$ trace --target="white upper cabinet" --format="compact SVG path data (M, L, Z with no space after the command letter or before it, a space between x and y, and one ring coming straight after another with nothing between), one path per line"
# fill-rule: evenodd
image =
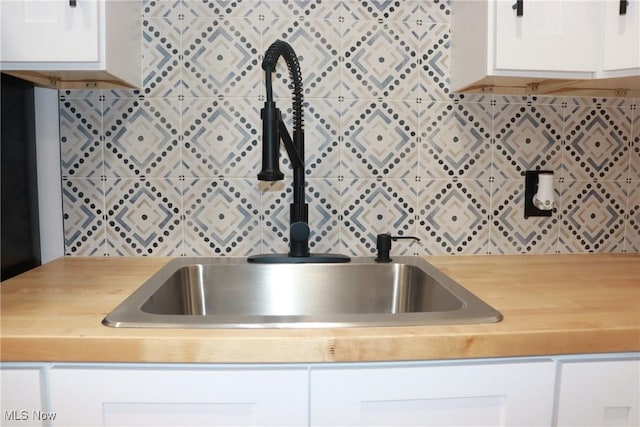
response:
M629 95L634 96L640 93L640 0L625 0L624 7L621 0L452 0L451 85L453 91L470 92L576 94Z
M546 75L570 77L580 77L582 73L591 73L595 71L598 59L595 49L585 51L584 46L595 46L598 42L598 34L593 30L599 23L597 2L592 1L520 0L521 9L520 17L513 7L517 0L497 0L495 4L495 70L506 72L534 72L538 75Z
M43 86L60 88L111 87L141 87L141 0L1 0L0 5L1 32L0 37L0 68L4 72L26 79Z
M98 43L99 43L98 6L97 2L80 0L73 8L68 1L23 1L9 0L2 2L1 8L2 18L2 60L12 62L48 62L69 61L74 62L95 61L99 59Z
M619 0L606 0L604 14L605 24L603 56L603 64L602 68L603 76L627 76L640 75L640 0L627 0L623 3Z

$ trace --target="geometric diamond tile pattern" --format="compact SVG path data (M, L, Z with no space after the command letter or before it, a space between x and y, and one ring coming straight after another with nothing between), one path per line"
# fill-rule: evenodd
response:
M182 158L183 176L188 177L248 177L260 166L260 113L256 103L243 98L236 98L220 100L216 98L185 98L182 111L183 140Z
M427 246L427 252L436 254L447 253L455 254L460 253L471 253L475 254L486 253L489 235L489 226L490 186L488 181L462 180L457 181L439 180L433 180L423 187L419 197L419 213L418 236L422 238Z
M625 234L625 220L627 205L626 185L622 185L612 181L592 182L577 182L567 185L562 210L562 220L559 245L562 252L578 252L582 251L605 252L619 252L624 246Z
M562 105L496 104L495 109L494 131L495 135L494 164L494 173L497 178L510 179L522 177L526 170L543 169L558 170L560 165L562 138L564 128Z
M462 178L489 179L491 171L492 149L492 106L488 103L465 103L431 102L426 105L421 119L422 133L420 160L424 169L420 171L422 176L437 178L449 178L458 177Z
M524 202L524 182L520 180L510 180L502 181L496 180L493 185L492 202L492 228L490 246L489 250L493 253L553 253L557 251L558 233L558 220L557 207L551 217L532 217L525 219L522 213L522 206ZM555 198L559 201L559 194L556 190Z
M186 255L197 256L230 254L245 255L258 245L260 235L259 230L260 196L257 183L252 180L245 179L212 180L208 179L187 179L184 183L185 190L183 194L184 208L184 238L191 243L185 246Z
M144 0L141 19L143 84L140 89L60 91L59 98L63 220L67 256L241 256L288 251L290 205L292 196L290 163L282 149L281 166L286 180L269 184L256 181L261 162L261 110L264 99L263 51L276 39L287 40L298 53L303 79L307 186L311 252L343 252L352 255L374 255L377 233L419 237L421 241L401 240L394 244L393 254L484 254L640 251L640 100L625 98L549 97L453 94L449 88L450 44L450 1L440 0L381 2L346 0L286 1ZM523 218L525 170L553 169L556 201L551 217ZM275 71L274 93L285 122L291 130L290 76L282 60Z
M418 159L417 152L418 118L410 102L373 102L350 102L342 116L344 125L344 149L341 154L342 166L345 175L353 177L374 177L378 176L395 177L411 177L415 173Z
M107 251L111 255L131 256L136 255L180 255L182 251L182 227L181 192L181 181L177 180L153 179L142 180L122 178L122 179L107 179L105 183L106 190L105 195L106 226L108 247Z
M399 179L378 180L374 179L355 179L346 181L342 196L343 226L343 250L353 254L374 254L377 234L390 232L398 235L411 236L415 235L415 206L417 199L413 183L407 180ZM400 254L405 253L411 247L407 244L396 244L398 250L393 252Z
M619 180L626 179L628 175L629 153L628 154L631 134L631 121L625 116L625 111L618 108L603 107L599 108L584 107L573 110L566 120L565 168L567 177L576 180L610 179Z

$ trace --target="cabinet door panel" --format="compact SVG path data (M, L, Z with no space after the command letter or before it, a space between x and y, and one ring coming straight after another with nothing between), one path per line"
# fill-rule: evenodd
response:
M35 368L6 368L4 367L0 369L0 417L0 426L21 426L25 427L34 426L40 426L44 423L40 418L44 419L47 413L44 409L42 404L44 400L41 391L41 377L42 373L41 369Z
M306 424L308 416L308 382L306 369L259 369L255 370L235 369L181 369L71 368L65 367L51 369L51 404L57 413L56 425L67 426L103 425L108 427L117 426L265 426L297 426Z
M99 56L98 43L99 38L98 17L99 9L97 0L79 0L75 7L71 7L68 0L2 0L0 4L1 26L1 60L9 62L78 62L97 61Z
M598 361L566 362L561 364L560 385L558 400L558 426L640 426L640 360Z
M552 361L526 363L474 364L428 364L419 366L321 369L311 371L311 426L375 425L396 426L451 426L474 425L498 426L503 425L533 426L550 425L552 415L555 367Z
M601 35L597 30L601 21L599 14L599 3L592 0L574 0L570 1L550 0L524 0L523 16L518 17L513 7L515 0L496 0L496 24L495 68L499 70L523 70L545 72L596 72L599 57L597 53Z
M636 75L640 74L640 1L634 0L629 2L626 15L620 15L619 10L620 1L616 0L605 0L605 30L603 56L603 71L622 71L627 70L627 72L618 75Z

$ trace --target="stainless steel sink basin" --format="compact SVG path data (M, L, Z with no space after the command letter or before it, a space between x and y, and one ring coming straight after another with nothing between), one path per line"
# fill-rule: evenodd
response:
M370 258L354 258L347 264L248 264L244 258L181 258L172 260L104 318L103 324L114 327L174 328L285 328L386 326L485 323L501 321L502 315L420 257L396 257L392 263L382 264L376 263Z

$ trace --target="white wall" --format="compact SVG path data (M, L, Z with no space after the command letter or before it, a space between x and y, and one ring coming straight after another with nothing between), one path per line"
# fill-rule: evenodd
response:
M63 219L62 206L60 160L58 90L35 88L34 95L35 108L38 186L39 222L41 246L41 258L43 264L64 255Z

